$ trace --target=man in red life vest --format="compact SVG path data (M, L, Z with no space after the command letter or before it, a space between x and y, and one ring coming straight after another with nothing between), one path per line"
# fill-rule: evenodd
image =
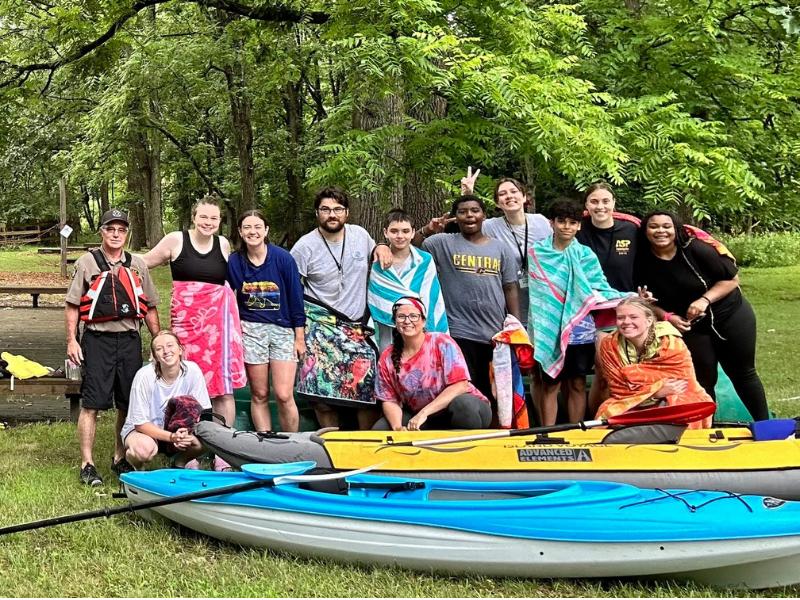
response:
M82 367L82 401L77 428L81 457L80 481L92 487L102 485L103 481L97 471L92 455L98 412L116 406L115 446L111 469L118 474L132 469L125 459L125 451L120 438L120 431L126 417L131 386L135 374L142 365L142 352L139 331L143 320L153 336L160 330L157 308L158 296L146 266L140 257L131 255L123 250L129 227L128 214L115 208L103 213L100 226L101 248L84 254L76 263L73 278L66 296L65 321L68 359ZM84 322L83 335L78 339L79 320Z

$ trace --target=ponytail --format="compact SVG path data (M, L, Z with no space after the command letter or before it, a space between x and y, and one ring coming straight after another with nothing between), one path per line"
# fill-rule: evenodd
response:
M404 346L403 337L395 327L392 332L393 340L391 356L392 362L396 372L399 374L401 366L401 357Z

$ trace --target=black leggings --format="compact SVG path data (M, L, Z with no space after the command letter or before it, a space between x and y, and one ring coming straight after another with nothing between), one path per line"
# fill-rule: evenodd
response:
M446 408L428 417L421 429L426 430L445 429L481 429L489 426L491 419L491 411L488 404L473 394L465 393L455 397ZM383 417L373 425L373 430L391 430L387 418ZM414 414L403 408L402 424L406 426Z
M715 387L718 377L717 368L718 362L732 382L734 388L754 420L764 420L770 418L764 389L755 367L756 325L756 317L751 305L743 298L742 305L724 321L714 320L714 327L725 340L720 339L713 331L707 332L690 331L683 334L683 338L690 352L698 381L711 397L715 398ZM704 324L704 329L709 325Z
M493 412L496 412L496 403L492 393L492 389L489 371L491 363L493 359L493 347L491 342L485 343L459 338L453 338L461 350L468 368L470 379L474 386L490 400Z

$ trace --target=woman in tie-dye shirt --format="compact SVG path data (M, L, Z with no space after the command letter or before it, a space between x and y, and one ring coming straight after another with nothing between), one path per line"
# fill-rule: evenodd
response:
M425 332L425 307L419 299L406 297L398 300L391 309L395 324L394 343L382 353L378 365L376 397L381 401L384 415L372 428L383 430L456 429L474 429L487 427L491 420L491 409L488 399L472 385L466 363L459 347L448 334Z

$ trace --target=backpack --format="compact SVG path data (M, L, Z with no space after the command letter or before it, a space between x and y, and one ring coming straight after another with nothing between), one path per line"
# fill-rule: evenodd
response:
M79 308L80 320L89 323L95 323L126 319L143 319L148 311L147 298L144 294L140 277L130 267L132 258L130 254L124 253L125 258L116 276L101 251L95 248L91 253L101 273L93 277L88 291L81 299Z

